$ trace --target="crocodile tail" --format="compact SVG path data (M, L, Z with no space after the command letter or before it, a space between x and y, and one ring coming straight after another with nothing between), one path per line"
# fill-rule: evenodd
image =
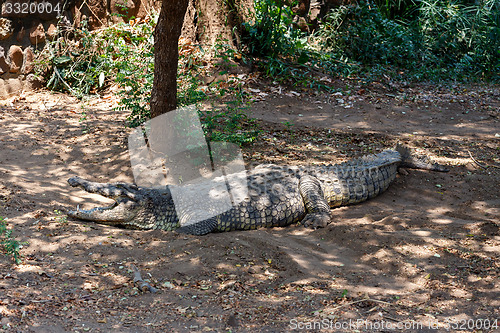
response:
M449 170L444 166L437 163L433 161L427 156L422 156L414 154L409 148L399 144L398 143L395 149L401 156L401 162L400 166L403 167L418 169L423 169L442 172L448 172Z

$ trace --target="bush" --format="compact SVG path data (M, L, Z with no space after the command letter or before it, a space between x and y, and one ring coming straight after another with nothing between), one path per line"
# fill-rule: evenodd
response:
M133 36L124 25L113 26L102 30L89 31L84 23L82 28L74 29L66 34L76 36L75 40L61 37L54 41L47 43L43 50L38 54L36 65L36 73L48 79L46 85L50 89L62 91L66 91L79 98L90 94L94 94L107 87L113 80L118 70L115 60L123 54L128 46L126 40L132 40Z
M118 84L118 94L121 98L116 112L128 112L128 126L135 127L150 119L150 96L153 85L154 71L154 43L153 34L156 22L156 16L134 24L122 23L94 31L88 31L85 26L70 32L82 38L77 42L62 38L48 44L38 56L37 72L48 79L47 86L52 89L66 91L80 98L91 93L99 93L112 84ZM202 89L200 77L208 67L206 62L202 59L203 51L188 40L181 40L180 45L178 76L178 105L183 106L197 103L206 98L210 92L222 95L232 88L228 82L221 88L215 83L210 87ZM224 139L231 142L242 144L253 141L257 135L255 131L243 129L241 123L250 122L241 110L242 96L236 94L236 106L225 108L225 111L218 110L208 115L203 115L202 120L207 139L218 140ZM221 44L215 46L218 57L227 62L234 51Z
M255 10L254 21L250 23L243 23L242 41L247 47L247 53L253 56L266 57L274 57L282 55L294 55L302 46L300 42L300 35L299 31L293 28L293 13L289 5L280 0L255 0L254 5Z
M352 60L361 62L365 64L380 64L401 65L403 61L414 61L418 56L416 53L415 36L401 23L385 18L376 6L365 3L358 6L343 6L336 10L331 12L326 23L322 28L320 34L324 39L324 47L329 51L340 54Z
M467 5L458 1L442 0L423 0L419 9L419 21L418 30L422 37L423 45L433 64L444 71L448 71L460 78L464 78L468 76L477 77L486 77L495 80L500 79L500 3L496 0L482 0L476 5Z
M484 79L499 80L500 58L500 4L495 0L482 0L478 5L467 5L455 0L421 0L402 16L391 19L387 13L398 12L387 9L388 3L382 10L373 3L361 1L358 5L341 6L330 13L319 34L323 49L349 61L362 63L368 70L376 65L383 65L396 71L405 70L409 76L418 79Z
M289 79L294 83L302 82L306 76L310 77L308 70L304 66L310 59L310 52L307 42L307 36L298 29L294 27L293 18L295 14L291 10L292 5L288 2L279 0L255 0L254 5L255 13L253 22L243 23L242 41L244 45L242 51L255 60L260 66L262 71L269 77L277 81L285 81Z

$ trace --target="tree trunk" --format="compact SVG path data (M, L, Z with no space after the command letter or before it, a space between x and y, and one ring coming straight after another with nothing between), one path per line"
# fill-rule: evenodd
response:
M178 40L180 36L185 15L188 3L188 0L163 0L159 17L154 34L155 41L154 80L151 96L150 106L151 112L151 119L174 109L177 107L177 77L178 55Z
M205 51L209 57L213 55L214 47L217 43L229 45L234 50L240 46L241 23L251 21L254 10L253 8L254 0L227 0L223 1L217 0L189 0L188 7L183 27L182 36L201 46Z

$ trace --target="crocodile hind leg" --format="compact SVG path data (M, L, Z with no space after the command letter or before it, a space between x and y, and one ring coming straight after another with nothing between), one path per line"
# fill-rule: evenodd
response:
M299 190L305 205L307 214L301 222L305 227L318 228L326 227L331 221L331 211L328 202L325 198L320 182L317 178L310 176L305 176L300 179Z

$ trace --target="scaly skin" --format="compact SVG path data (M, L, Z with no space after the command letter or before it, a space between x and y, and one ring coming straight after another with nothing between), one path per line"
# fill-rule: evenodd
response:
M235 176L246 177L248 192L244 199L225 211L205 220L196 220L196 215L200 210L204 212L217 209L207 202L207 207L189 207L190 196L185 197L188 208L180 212L176 212L170 188L142 188L132 184L120 183L111 184L90 182L77 177L68 179L69 185L82 187L86 191L114 199L116 203L112 207L67 212L69 217L138 229L152 229L175 230L191 234L200 235L215 232L256 229L262 227L284 226L299 222L309 227L323 227L331 222L330 208L359 203L374 197L386 190L396 176L398 166L404 166L428 169L438 171L447 171L444 167L431 162L425 157L415 157L405 148L398 146L395 150L389 149L375 155L366 156L346 163L326 166L294 167L285 167L274 165L262 165L248 172ZM192 192L194 196L199 192L200 187L193 187ZM198 186L213 186L213 183ZM214 180L224 182L224 179Z

